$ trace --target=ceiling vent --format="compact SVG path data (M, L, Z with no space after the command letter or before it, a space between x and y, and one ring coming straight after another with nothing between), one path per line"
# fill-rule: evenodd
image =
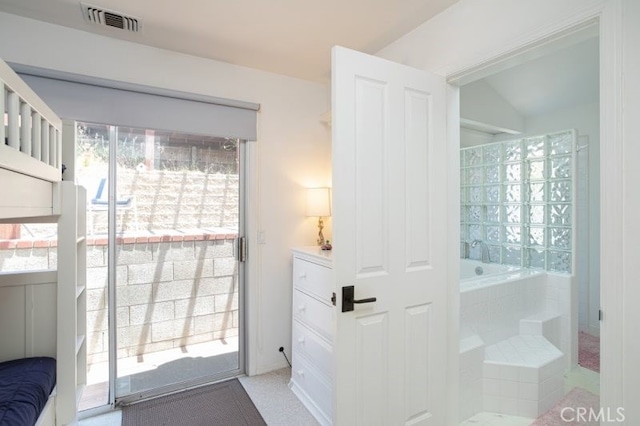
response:
M134 17L125 15L119 12L114 11L84 3L80 3L84 18L88 21L100 25L124 30L132 32L139 32L141 27L141 19Z

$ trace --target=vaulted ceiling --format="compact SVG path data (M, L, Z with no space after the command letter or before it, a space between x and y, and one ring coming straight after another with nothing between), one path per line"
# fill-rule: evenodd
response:
M534 116L574 106L599 101L599 40L596 36L587 40L490 76L485 79L490 86L519 112L523 116Z
M494 134L503 132L514 133L523 131L524 119L599 101L599 39L593 29L586 29L577 42L568 42L567 39L558 41L556 46L550 45L539 48L532 59L520 61L516 59L516 64L494 73L461 88L461 111L464 127Z

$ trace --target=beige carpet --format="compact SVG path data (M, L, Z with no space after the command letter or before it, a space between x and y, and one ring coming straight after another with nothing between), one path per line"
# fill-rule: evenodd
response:
M578 346L579 348L579 359L578 363L582 366L596 372L600 372L600 338L584 332L579 332Z
M267 425L244 389L237 379L231 380L141 402L123 407L122 426L172 426L176 425L193 426L225 425L234 426L238 425L256 426Z
M288 386L291 376L291 370L288 366L265 374L248 377L240 377L239 380L247 392L268 425L281 426L319 426L319 424L302 403L293 393Z

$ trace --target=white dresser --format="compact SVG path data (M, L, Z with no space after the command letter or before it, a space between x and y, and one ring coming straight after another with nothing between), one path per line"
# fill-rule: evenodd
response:
M335 290L333 276L331 251L323 251L314 246L293 249L292 337L292 376L289 386L294 393L322 425L330 425L332 417L333 333L335 322L336 310L332 300Z

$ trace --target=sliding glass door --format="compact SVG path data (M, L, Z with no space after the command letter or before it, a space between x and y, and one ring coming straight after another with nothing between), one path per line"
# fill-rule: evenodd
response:
M109 394L101 399L111 402L124 403L235 375L243 371L242 354L242 264L237 259L237 239L243 232L242 187L242 140L154 130L83 123L78 128L81 168L78 172L80 183L88 188L89 257L95 261L94 275L99 277L93 302L88 308L89 328L89 387L108 389Z

